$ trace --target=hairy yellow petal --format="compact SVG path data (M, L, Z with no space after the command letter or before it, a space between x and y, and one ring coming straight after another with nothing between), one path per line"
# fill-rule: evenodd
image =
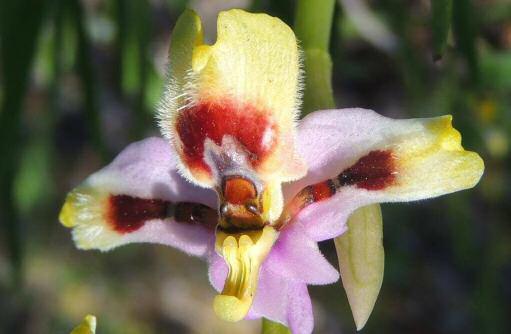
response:
M106 212L108 204L108 193L99 187L92 187L86 182L72 190L67 196L59 215L59 220L65 227L72 228L73 239L77 248L86 250L91 249L98 249L104 251L109 250L122 244L122 236L112 230L106 220Z
M271 110L273 114L283 122L290 123L296 117L299 82L299 57L296 39L292 30L279 19L265 14L255 14L235 9L219 13L217 28L218 35L216 43L208 49L199 48L200 52L194 52L194 71L198 72L197 88L200 98L210 97L214 99L228 95L245 102L261 103Z
M298 117L301 91L300 74L300 59L296 38L291 28L277 18L264 14L256 14L235 9L219 13L217 25L217 41L212 45L202 44L202 31L199 18L192 12L183 13L172 35L178 34L178 42L171 42L169 84L159 109L160 126L164 135L173 141L180 158L182 174L191 181L205 187L215 188L215 171L218 166L213 166L205 145L221 147L225 139L230 140L250 157L250 166L242 166L254 171L264 182L284 182L298 179L306 174L306 168L295 150L295 121ZM178 57L175 62L171 57Z

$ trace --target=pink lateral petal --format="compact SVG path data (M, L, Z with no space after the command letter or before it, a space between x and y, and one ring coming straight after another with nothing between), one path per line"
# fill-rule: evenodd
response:
M223 289L228 273L228 267L224 259L220 256L213 250L208 257L208 276L211 284L218 293Z
M334 195L331 199L319 203L315 203L307 207L294 218L292 224L302 225L308 237L315 241L321 241L331 239L344 233L347 229L347 220L350 214L359 206L363 206L357 196L352 196L348 193L342 193Z
M308 334L312 333L314 325L314 320L311 301L306 284L292 283L289 288L294 293L290 294L288 310L288 325L292 333L299 334Z
M187 254L201 257L205 255L208 251L214 247L214 233L210 230L201 226L193 225L189 225L168 220L154 220L146 224L139 230L126 236L127 242L144 243L154 243L169 246L181 250Z
M214 246L214 229L190 222L177 222L172 218L166 218L166 203L189 202L204 204L215 210L217 197L213 190L200 188L185 180L178 172L177 157L172 145L162 138L149 138L129 145L110 164L93 174L72 192L63 209L65 225L73 228L73 237L78 247L84 249L99 249L104 251L133 242L162 244L174 247L190 255L203 256Z
M306 284L292 281L277 275L267 269L262 268L260 278L258 291L251 311L254 318L263 317L283 324L289 327L294 334L307 334L312 333L314 322L310 297L308 293Z
M326 110L313 112L301 121L298 128L297 146L308 167L308 174L302 179L285 185L284 194L286 203L303 188L311 186L313 198L318 202L310 205L297 215L293 223L301 223L310 237L317 241L335 237L346 231L346 220L350 213L359 207L374 203L414 201L438 196L473 187L479 181L484 169L484 163L476 153L463 150L461 143L461 135L452 126L452 116L418 119L393 119L382 116L370 110L356 108L352 109Z
M261 268L257 290L253 305L246 319L257 319L263 317L283 324L290 327L294 333L312 333L313 319L311 301L305 283L293 280L281 275L269 268L271 264L268 259ZM216 291L221 292L228 273L228 268L223 259L215 253L211 253L209 257L209 275L210 281Z
M277 242L273 248L264 265L271 271L291 280L304 283L318 285L329 284L338 280L339 274L337 270L328 262L320 251L316 242L309 237L303 225L299 224L291 224L282 231Z
M156 198L176 202L197 202L215 208L217 199L216 194L213 190L201 188L184 179L178 172L178 157L171 143L161 138L152 137L141 141L133 143L124 149L111 163L96 174L108 184L119 194L124 193L132 196L144 198Z
M367 146L362 144L371 134L379 124L387 119L369 110L355 108L357 109L327 110L314 112L303 119L298 126L297 147L302 158L307 162L308 172L305 177L297 181L285 184L283 189L286 202L306 186L318 183L334 177L347 168L366 152ZM316 241L320 241L332 238L346 232L346 220L351 212L360 206L365 205L366 199L362 196L357 196L358 192L347 189L335 194L332 198L306 207L294 220L292 224L302 225L309 237Z
M178 173L177 162L177 155L170 143L162 138L152 137L131 144L120 153L113 162L97 173L101 178L110 179L110 184L113 190L121 193L143 198L154 198L166 200L172 202L194 202L204 204L216 208L216 195L213 190L197 187L186 180ZM190 255L203 256L214 243L214 235L212 231L201 226L178 223L166 218L166 220L154 220L146 222L142 228L132 233L126 235L126 242L143 242L163 244L179 249Z
M285 194L288 199L307 185L314 184L336 176L355 162L358 158L362 157L373 144L372 135L381 128L393 121L370 110L355 108L353 109L325 110L313 112L300 121L298 128L297 143L299 153L306 162L308 167L308 174L303 178L286 186Z
M287 311L289 294L288 283L282 276L276 275L263 266L261 269L260 273L258 286L255 298L249 315L254 318L264 317L277 322L287 325Z

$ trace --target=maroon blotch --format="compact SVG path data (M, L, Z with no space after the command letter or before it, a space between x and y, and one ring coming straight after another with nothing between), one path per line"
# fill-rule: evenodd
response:
M151 199L145 199L124 195L111 195L109 199L107 217L114 230L122 234L134 232L142 227L146 221L154 219L164 219L167 215L167 208L171 203L163 200Z
M370 152L361 158L353 165L338 175L338 181L341 186L355 185L359 188L370 190L381 190L391 185L395 181L396 171L395 160L391 150L376 150Z
M229 135L235 138L250 154L250 161L254 167L260 164L275 145L276 141L272 140L270 145L265 145L263 138L268 130L272 133L272 137L276 139L276 125L272 123L266 111L250 104L246 104L241 106L231 101L225 100L222 104L213 102L203 102L184 110L179 114L176 125L177 132L182 143L183 157L187 165L192 168L198 168L209 173L209 167L203 159L205 141L207 137L219 146L224 136Z

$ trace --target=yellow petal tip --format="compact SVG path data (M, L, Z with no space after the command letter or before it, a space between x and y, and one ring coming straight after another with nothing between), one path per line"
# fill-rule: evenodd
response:
M207 45L201 45L196 47L195 47L193 51L192 62L192 69L196 72L200 72L207 64L211 55L212 51L212 50L211 46Z
M461 134L452 126L452 122L453 118L451 114L431 119L431 121L428 125L429 130L437 136L440 141L442 148L448 150L460 151L464 149L461 144Z
M108 199L109 194L103 190L99 186L95 186L85 183L72 190L67 196L65 201L59 214L59 221L64 226L72 229L73 240L77 248L85 250L92 249L98 249L102 251L107 251L124 243L123 235L113 230L107 219Z
M74 217L76 215L74 205L74 197L71 193L67 197L65 202L61 209L60 213L59 214L59 220L63 226L70 228L71 228L76 225Z

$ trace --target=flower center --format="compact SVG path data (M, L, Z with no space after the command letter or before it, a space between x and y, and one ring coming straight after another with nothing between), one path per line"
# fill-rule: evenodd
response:
M259 272L261 265L269 253L278 236L278 232L272 227L268 225L258 230L251 230L241 231L236 233L224 231L221 227L217 228L215 249L225 260L229 268L228 276L221 294L216 296L214 302L214 310L219 317L225 320L234 322L243 319L246 315L251 307L258 283Z
M279 234L274 226L269 213L274 204L272 193L274 185L266 184L249 172L223 176L217 190L220 202L219 209L219 219L217 228L215 249L218 254L223 257L229 269L222 293L216 296L214 303L214 309L218 316L225 320L234 322L243 319L251 307L258 283L259 272L262 264L269 253Z
M220 202L220 218L219 225L226 230L238 229L249 230L261 229L266 223L263 217L263 204L255 185L253 181L241 176L229 176L224 179L222 183Z

